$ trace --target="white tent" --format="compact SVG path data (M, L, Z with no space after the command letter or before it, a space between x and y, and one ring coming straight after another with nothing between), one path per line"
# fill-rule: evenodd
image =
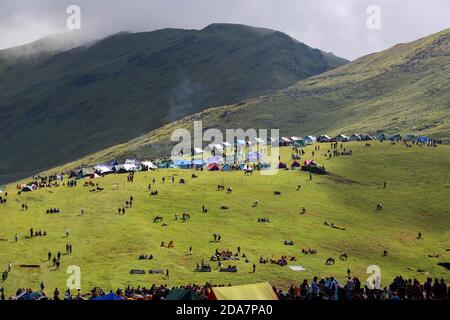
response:
M208 144L207 150L213 151L214 150L223 150L223 148L221 144L210 144L209 146Z
M151 170L156 170L157 168L157 166L150 161L143 161L142 160L141 165L143 169L148 171Z
M200 148L193 148L193 151L194 155L202 154L205 152Z
M136 169L137 169L135 164L127 163L123 164L120 164L115 166L115 171L118 172L129 172L136 171Z
M136 159L127 159L125 162L125 164L136 164L134 165L140 164L140 161Z
M105 164L99 164L94 167L95 171L100 173L101 174L105 174L113 172L113 166L109 166Z
M261 139L256 137L256 138L253 139L253 141L257 144L265 144L265 141Z
M221 146L224 148L230 148L233 146L228 142L222 142Z
M349 136L348 138L346 135L341 134L339 135L335 138L336 141L341 142L345 142L349 140Z

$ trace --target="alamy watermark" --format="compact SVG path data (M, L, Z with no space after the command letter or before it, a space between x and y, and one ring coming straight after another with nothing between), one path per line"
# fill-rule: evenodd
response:
M72 30L80 30L81 28L81 10L80 6L76 5L71 5L67 7L66 12L69 16L67 17L66 24L67 29Z
M67 268L66 274L67 273L71 275L67 278L66 285L67 289L72 290L81 290L81 270L80 266L72 265Z
M366 12L368 16L366 21L366 25L369 30L380 30L381 28L382 20L381 13L381 9L379 6L375 5L370 5L366 10Z
M379 266L375 265L371 265L367 267L366 273L371 275L366 279L366 284L367 288L371 290L376 289L381 289L381 269Z

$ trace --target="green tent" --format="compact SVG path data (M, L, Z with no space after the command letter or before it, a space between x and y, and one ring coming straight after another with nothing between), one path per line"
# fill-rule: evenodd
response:
M165 300L201 300L201 298L195 293L189 290L185 289L174 289L166 296Z

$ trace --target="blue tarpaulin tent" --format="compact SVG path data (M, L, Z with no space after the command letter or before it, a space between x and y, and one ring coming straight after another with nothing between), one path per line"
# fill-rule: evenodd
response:
M431 140L427 137L425 136L421 136L417 137L417 142L422 143L427 143Z
M103 296L99 296L95 298L90 299L93 300L97 300L101 301L101 300L105 301L118 300L124 300L118 296L117 295L113 293L109 293L109 294Z

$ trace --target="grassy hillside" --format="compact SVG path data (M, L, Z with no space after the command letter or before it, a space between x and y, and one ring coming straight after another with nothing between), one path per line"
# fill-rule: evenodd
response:
M240 25L214 24L202 30L190 30L168 29L143 33L120 33L92 44L44 57L48 54L25 58L18 53L42 49L46 42L0 52L0 133L2 140L0 147L0 182L29 175L34 171L52 167L81 157L109 146L130 140L173 121L213 106L234 103L292 85L301 79L326 71L346 61L309 47L279 32ZM22 56L16 60L10 58L15 54Z
M191 170L165 170L137 173L134 183L126 183L126 175L112 175L96 180L105 190L101 192L92 192L81 184L74 188L63 187L42 189L18 196L14 185L7 187L8 203L0 205L0 266L13 260L13 271L4 285L7 293L12 294L19 287L38 287L42 279L50 293L57 286L62 293L66 285L66 267L77 264L81 269L81 284L84 292L94 286L112 288L160 283L178 284L211 282L217 284L240 284L267 281L282 286L297 284L305 278L334 275L343 281L348 268L364 282L367 276L366 267L374 264L381 267L383 285L388 285L394 276L399 274L424 280L428 275L448 279L448 272L436 263L449 261L450 236L449 207L450 146L442 145L435 148L415 146L411 148L376 142L369 149L362 143L348 143L344 147L353 151L353 156L341 156L326 160L322 157L330 145L323 143L314 158L331 172L332 176L315 176L310 181L308 175L299 171L281 171L274 176L246 175L241 172L196 172L198 179L191 179ZM210 257L216 248L235 251L239 245L251 262L237 261L238 272L234 274L217 272L194 273L195 263ZM62 256L62 267L57 272L46 259L48 251L64 253L67 242L73 243L73 254ZM296 256L299 261L284 266L257 263L261 255L267 257ZM170 280L158 275L130 275L130 269L160 269L170 269ZM132 195L135 200L132 208L123 215L117 215L117 209ZM25 239L31 227L48 231L48 237ZM174 220L174 213L190 212L192 219L186 223ZM148 195L147 187L153 178L157 179L154 188L160 192L155 198ZM233 187L233 194L217 191L218 182ZM318 248L318 255L302 255L301 248ZM291 148L281 148L282 160L289 162ZM152 222L155 215L162 215L168 227ZM188 180L185 185L170 182L171 175ZM139 254L154 254L152 261L138 261ZM288 265L301 265L307 269L303 272L293 272ZM175 243L175 249L159 247L162 240L167 244L172 239ZM346 228L345 232L325 226L324 221ZM222 234L221 243L212 243L212 233ZM20 268L19 264L39 264L39 269ZM60 208L60 214L45 214L47 208ZM329 256L337 258L334 266L324 265ZM270 217L270 224L256 223L259 217ZM311 159L313 147L307 147L304 159ZM338 259L341 252L350 254L347 262ZM295 246L284 246L284 240L294 240ZM258 265L256 273L250 273L253 261ZM375 211L376 204L382 202L383 211ZM22 203L28 203L29 211L21 210ZM257 198L261 204L258 208L251 208ZM203 204L209 209L207 214L200 212ZM65 228L70 228L70 238L65 238ZM191 244L193 248L193 256L186 255ZM274 196L275 189L281 191L281 197ZM222 205L228 205L230 210L219 210ZM306 214L300 215L301 207L306 207ZM16 232L20 238L18 242L13 242ZM423 239L416 239L418 232L422 232ZM80 215L80 207L85 209L84 217ZM164 175L167 179L165 185L160 181ZM386 178L388 188L381 187ZM383 249L390 253L382 258ZM300 183L302 191L295 191ZM439 258L427 257L437 254Z
M68 167L82 163L93 164L116 157L154 157L168 153L171 147L170 136L173 130L177 128L193 129L193 121L203 121L204 128L279 128L282 135L333 134L358 132L363 133L374 133L380 130L390 133L428 135L450 141L450 28L437 34L406 44L401 44L382 52L366 56L339 68L302 81L277 93L256 98L243 103L211 109L170 124L127 143L115 146L84 158Z

